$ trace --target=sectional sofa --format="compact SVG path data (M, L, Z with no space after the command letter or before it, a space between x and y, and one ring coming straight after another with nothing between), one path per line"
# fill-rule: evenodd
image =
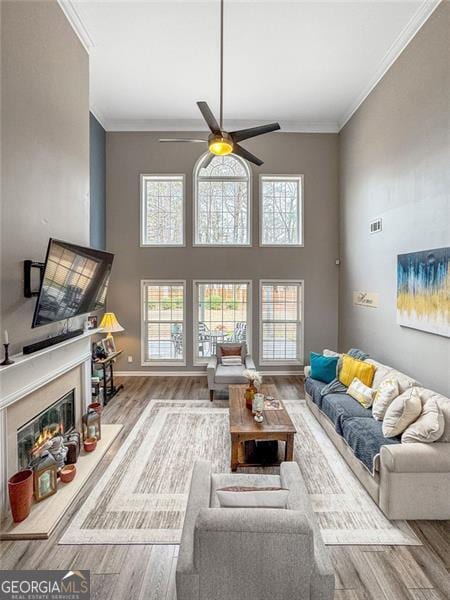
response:
M402 443L400 437L389 438L383 437L382 422L373 419L372 409L365 408L349 395L344 393L320 394L326 383L310 378L310 367L305 367L305 391L307 404L351 469L386 516L391 519L450 519L450 400L431 390L424 389L411 377L371 359L367 359L376 369L372 387L376 389L387 376L395 376L399 383L400 393L413 386L418 387L422 404L432 397L437 398L445 420L444 432L440 439L432 443ZM331 351L324 351L325 355L336 354Z

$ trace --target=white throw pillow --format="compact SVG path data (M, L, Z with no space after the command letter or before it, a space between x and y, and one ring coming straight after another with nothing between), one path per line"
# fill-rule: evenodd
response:
M355 377L350 385L347 390L347 394L356 400L365 408L369 408L372 406L375 390L367 386Z
M242 365L242 357L240 356L222 356L222 364L225 366L237 366Z
M399 394L399 390L398 381L394 378L387 378L382 381L375 395L372 408L372 415L377 420L382 421L385 415L387 409L391 403Z
M419 442L428 443L436 441L440 439L444 431L444 417L435 398L430 398L423 407L422 412L418 419L409 426L403 433L401 439L402 443L410 443Z
M288 489L272 487L263 487L259 488L255 487L235 486L221 488L216 490L217 495L221 508L286 508L289 493Z
M382 427L383 435L388 438L394 437L400 434L412 423L419 417L422 411L422 404L418 388L414 387L407 390L392 401L386 411L383 421Z
M420 392L423 408L429 399L433 398L436 402L441 413L442 413L444 421L444 430L442 435L439 440L441 442L450 442L450 399L432 390L428 389L421 388Z

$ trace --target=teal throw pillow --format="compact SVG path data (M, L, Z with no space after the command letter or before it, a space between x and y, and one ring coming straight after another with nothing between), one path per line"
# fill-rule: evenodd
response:
M311 352L310 355L310 360L311 372L310 377L314 379L329 383L335 379L339 357L328 357L317 353Z

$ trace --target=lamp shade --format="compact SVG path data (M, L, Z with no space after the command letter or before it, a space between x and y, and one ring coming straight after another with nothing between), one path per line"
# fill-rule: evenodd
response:
M112 333L124 331L124 328L121 326L113 312L108 312L103 315L102 320L100 324L100 328L109 333Z

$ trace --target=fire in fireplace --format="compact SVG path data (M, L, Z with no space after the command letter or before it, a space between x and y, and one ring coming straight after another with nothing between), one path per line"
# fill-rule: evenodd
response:
M40 447L46 441L56 435L65 434L69 432L75 428L75 389L71 391L32 419L18 430L17 435L18 459L18 468L22 469L28 466L34 454Z

